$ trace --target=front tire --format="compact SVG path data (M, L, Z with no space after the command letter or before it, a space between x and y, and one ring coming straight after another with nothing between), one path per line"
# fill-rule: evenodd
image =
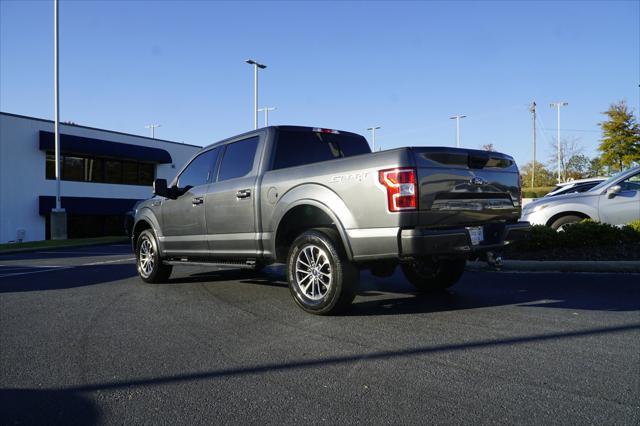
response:
M578 216L572 215L565 215L555 220L551 225L551 229L558 231L562 231L565 226L572 224L578 223L584 219Z
M290 291L295 302L303 310L310 313L320 315L331 315L346 309L354 299L359 281L359 271L348 259L336 232L331 229L314 229L302 233L292 244L287 259L287 272Z
M418 291L423 292L441 291L454 285L461 277L465 269L466 261L463 257L453 259L441 259L437 260L427 259L417 259L410 263L403 263L401 267L404 274L407 279Z
M138 274L141 279L148 283L156 283L165 282L171 274L172 270L172 266L163 264L159 254L158 245L155 236L151 230L148 229L141 232L136 243L136 262Z

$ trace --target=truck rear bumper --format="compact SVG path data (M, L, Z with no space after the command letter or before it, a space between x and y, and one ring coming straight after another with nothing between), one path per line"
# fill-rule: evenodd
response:
M514 224L489 224L483 226L484 240L476 245L472 244L469 232L466 228L459 228L440 230L422 228L404 229L400 231L399 246L399 257L407 257L442 254L468 254L474 252L499 248L525 237L530 227L529 222L519 222Z

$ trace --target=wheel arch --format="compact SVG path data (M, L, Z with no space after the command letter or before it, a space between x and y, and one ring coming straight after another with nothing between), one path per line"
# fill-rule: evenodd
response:
M140 233L147 229L151 229L156 236L158 247L161 254L163 251L161 242L159 238L159 234L158 230L160 229L158 222L154 215L147 211L149 209L145 209L138 213L132 229L132 234L131 241L134 252L135 252L135 246Z
M326 205L316 200L307 199L303 199L290 204L288 209L279 217L275 230L275 238L272 239L272 251L277 261L285 261L289 247L298 235L307 230L322 227L328 227L334 229L338 234L348 259L352 260L353 256L346 232L342 223L334 212Z
M563 211L555 214L548 219L545 225L550 227L555 221L562 217L567 216L575 216L580 217L584 219L592 219L589 215L583 212L571 210L572 211Z

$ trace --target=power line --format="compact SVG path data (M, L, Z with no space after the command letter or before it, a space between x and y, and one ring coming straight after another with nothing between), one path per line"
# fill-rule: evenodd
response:
M588 132L599 133L602 131L598 130L594 130L578 129L567 129L563 128L562 131L581 132ZM550 131L555 131L558 129L556 128L551 128L546 130Z

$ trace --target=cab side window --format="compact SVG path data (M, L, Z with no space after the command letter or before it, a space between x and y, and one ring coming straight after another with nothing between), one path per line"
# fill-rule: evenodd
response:
M626 179L619 184L621 187L622 191L636 191L640 190L640 174L636 174L636 175L630 177Z
M183 170L178 180L178 187L182 188L191 187L196 187L208 183L214 174L218 156L220 149L216 148L202 153L192 160L190 164Z
M218 181L222 181L245 176L253 169L254 160L259 140L258 136L227 144L222 160L218 177Z

